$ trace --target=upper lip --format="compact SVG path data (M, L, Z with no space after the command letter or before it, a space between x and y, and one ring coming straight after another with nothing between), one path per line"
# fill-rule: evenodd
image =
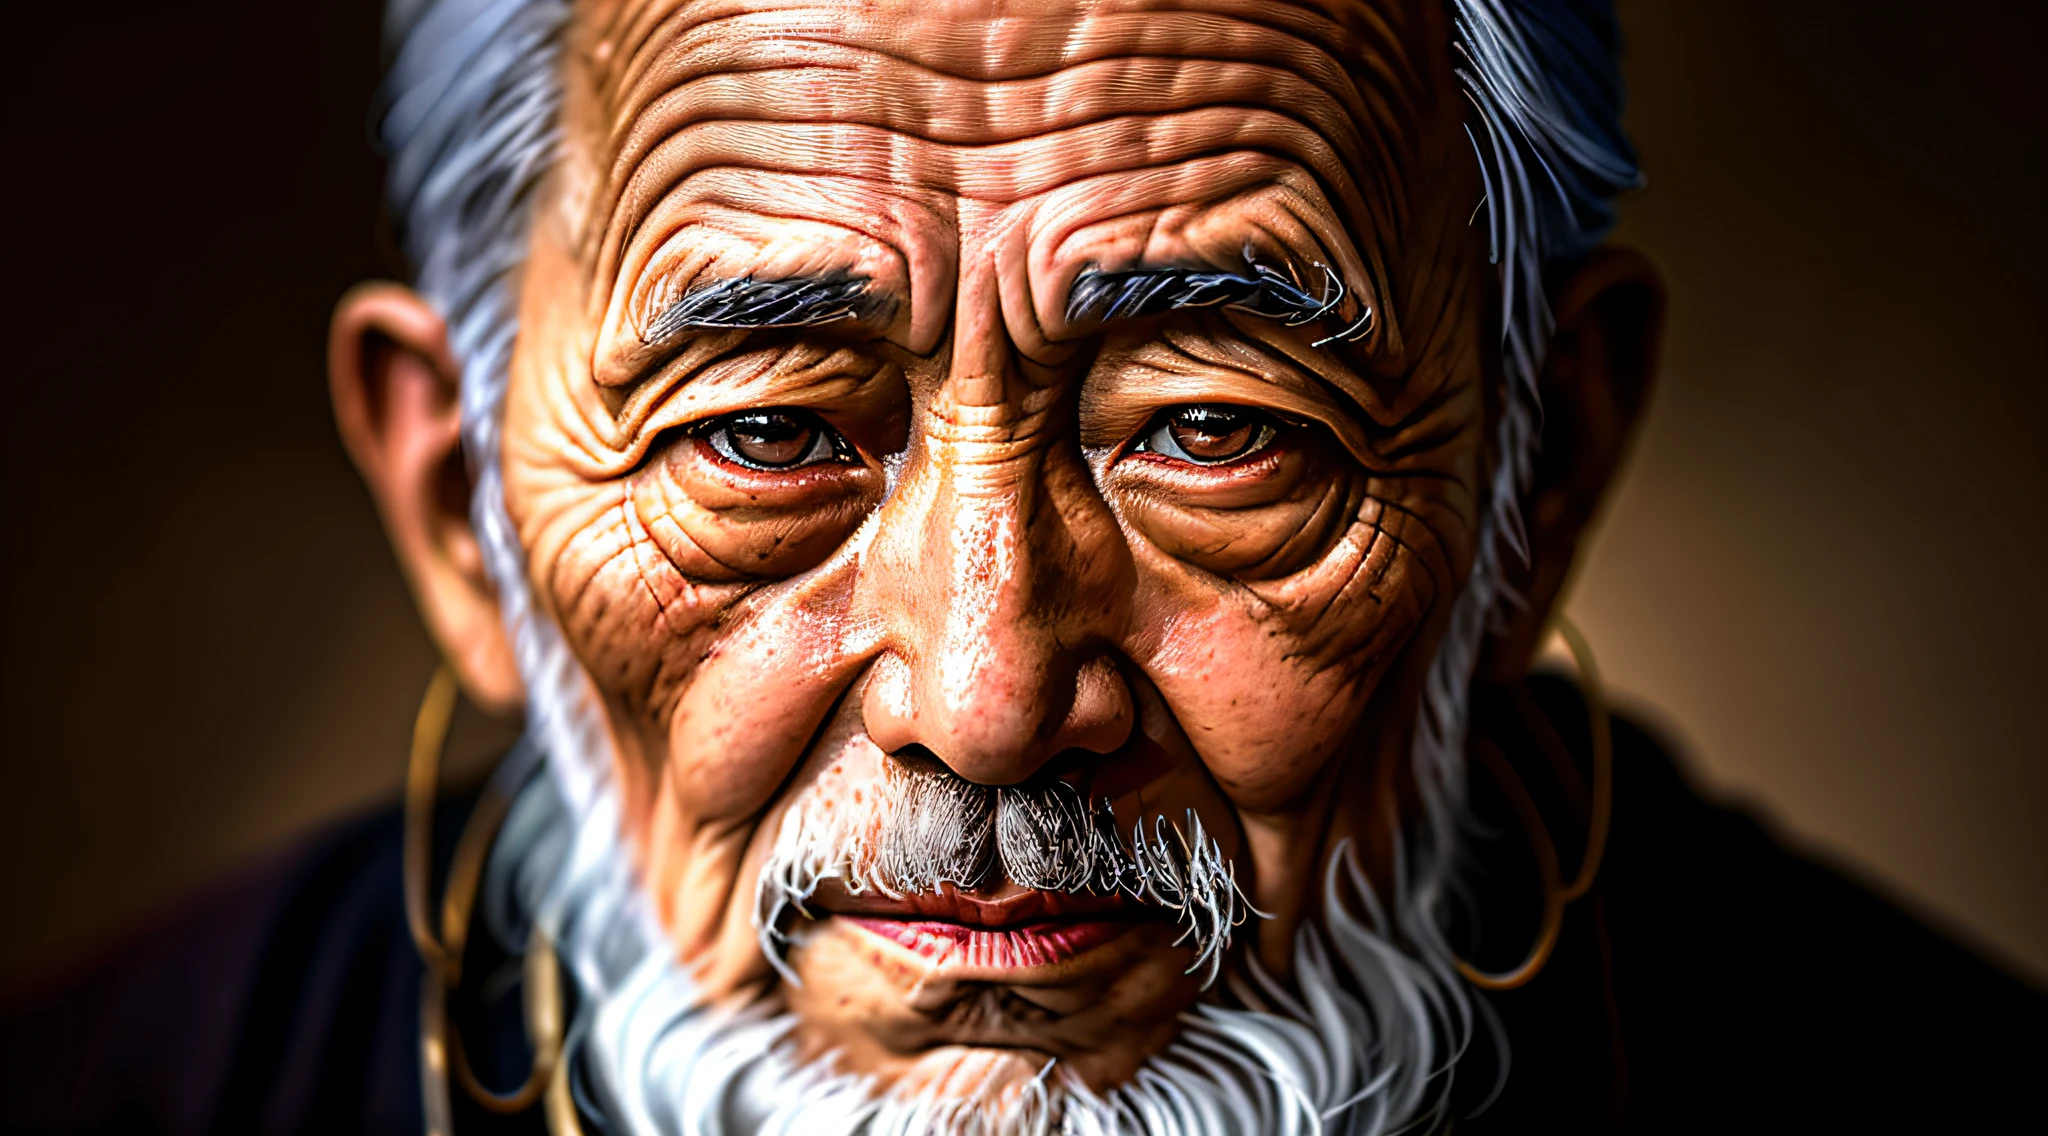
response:
M921 919L995 928L1087 916L1130 919L1142 910L1120 893L1096 895L1046 891L1007 885L984 894L963 894L950 884L942 884L937 891L892 898L874 892L850 893L830 882L819 889L816 906L829 913L909 920Z

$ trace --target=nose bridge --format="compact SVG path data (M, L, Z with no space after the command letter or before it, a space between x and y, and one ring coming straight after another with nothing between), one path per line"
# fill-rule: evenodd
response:
M964 776L992 784L1025 780L1050 753L1051 737L1072 707L1074 660L1067 657L1050 596L1060 585L1036 527L1044 456L1031 453L993 457L974 442L932 439L917 487L922 507L896 622L895 648L906 669L907 686L894 701L910 712L889 749L921 744Z
M1113 750L1129 732L1129 698L1105 687L1121 681L1103 660L1112 634L1115 565L1128 557L1110 545L1119 533L1082 469L1061 469L1080 460L1063 449L1072 432L1032 419L1010 397L963 407L943 387L921 413L920 447L882 519L889 636L862 703L869 735L884 751L922 745L964 777L996 785L1025 781L1050 757L1065 749ZM967 376L987 391L992 376ZM1100 523L1074 522L1098 514Z
M1031 454L1010 459L995 470L959 461L935 461L934 506L925 524L923 572L938 578L920 581L920 598L942 599L913 631L921 641L910 644L928 706L920 709L950 717L1009 716L1011 728L1041 729L1042 723L1026 723L1033 710L1046 710L1037 694L1054 668L1058 637L1037 600L1055 582L1043 579L1050 558L1041 554L1032 524L1042 460Z

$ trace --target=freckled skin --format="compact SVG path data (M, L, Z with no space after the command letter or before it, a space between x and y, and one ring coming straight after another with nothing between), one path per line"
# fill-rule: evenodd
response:
M789 798L824 775L852 790L905 747L922 746L965 778L1010 785L1049 769L1113 800L1120 818L1196 810L1234 858L1249 899L1271 916L1239 937L1279 973L1331 847L1350 836L1382 871L1423 677L1472 551L1484 469L1493 298L1483 238L1466 224L1482 188L1464 136L1440 6L1214 0L1181 4L896 2L803 6L621 1L580 6L568 54L567 156L538 211L506 411L507 497L536 588L602 695L617 751L631 845L678 951L715 993L772 981L751 927L755 878ZM1027 1078L1051 1055L1105 1088L1166 1042L1199 989L1165 928L1144 928L1028 980L923 971L925 960L830 919L799 929L792 1000L804 1044L886 1079L934 1077L994 1045ZM1245 251L1310 278L1327 264L1352 288L1335 325L1374 309L1372 332L1357 343L1315 347L1329 329L1210 309L1103 327L1068 324L1066 298L1079 272L1167 264L1243 269ZM836 272L858 273L885 302L865 324L647 341L648 324L693 285ZM720 415L767 408L811 411L857 451L851 460L782 471L751 471L715 454L701 431ZM1173 408L1214 403L1268 411L1279 428L1270 446L1223 465L1195 465L1138 445Z

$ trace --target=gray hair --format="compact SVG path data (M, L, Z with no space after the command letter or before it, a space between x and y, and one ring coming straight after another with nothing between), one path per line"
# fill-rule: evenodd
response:
M528 729L540 739L569 802L581 813L596 807L610 774L602 764L604 726L589 709L586 680L554 623L536 610L519 538L506 511L500 461L501 429L510 358L517 334L518 278L527 256L532 202L559 155L560 45L572 8L567 0L390 0L384 34L397 50L380 92L379 138L389 157L386 190L417 290L447 321L451 348L461 366L460 403L463 447L475 488L470 511L487 570L496 588L528 695Z
M382 91L378 135L390 158L387 192L418 290L448 321L451 347L460 362L464 450L475 479L474 520L529 692L529 729L547 751L555 785L578 829L556 884L558 895L630 905L611 845L592 831L616 820L617 806L589 684L552 622L535 610L520 545L505 510L499 464L501 414L516 323L516 280L527 253L532 200L559 153L560 49L571 6L565 0L390 0L385 35L397 51ZM1611 0L1447 0L1455 24L1452 50L1469 108L1467 129L1485 177L1484 213L1502 291L1504 398L1492 445L1496 466L1467 579L1429 674L1411 762L1423 813L1406 837L1391 915L1366 933L1399 939L1438 971L1449 952L1442 939L1464 802L1467 685L1488 631L1521 602L1505 580L1509 556L1528 557L1518 506L1530 485L1542 418L1536 384L1552 329L1544 273L1584 256L1612 229L1614 199L1640 181L1636 161L1622 130L1618 31ZM564 945L564 960L594 996L622 991L621 938L610 934ZM1472 1018L1454 978L1440 977L1449 1025L1467 1031ZM1440 1112L1440 1100L1414 1099L1412 1108L1383 1114L1387 1127ZM1439 1048L1439 1059L1453 1060L1464 1044L1460 1035ZM1447 1092L1449 1076L1430 1080Z

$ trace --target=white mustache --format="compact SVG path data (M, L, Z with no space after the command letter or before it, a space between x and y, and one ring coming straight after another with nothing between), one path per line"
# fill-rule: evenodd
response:
M1196 957L1187 972L1205 971L1204 985L1215 981L1235 928L1255 912L1236 884L1234 865L1191 809L1184 828L1160 816L1134 823L1127 841L1118 831L1108 799L1086 800L1070 785L1057 780L1038 787L991 787L969 781L944 768L911 768L892 761L868 811L823 807L815 789L786 813L774 851L760 878L756 908L757 930L764 954L788 979L796 980L782 956L789 940L781 928L791 913L811 917L806 904L821 883L834 879L852 893L872 891L895 898L935 892L945 883L969 891L1002 881L1037 890L1105 895L1120 891L1136 902L1173 910L1184 929L1176 944L1191 943Z
M893 897L929 892L948 882L968 891L1003 878L1027 888L1108 894L1126 883L1134 868L1117 839L1107 802L1085 802L1072 787L1059 781L1037 789L996 788L973 783L943 770L891 771L889 792L884 793L873 872L847 885L865 884Z

